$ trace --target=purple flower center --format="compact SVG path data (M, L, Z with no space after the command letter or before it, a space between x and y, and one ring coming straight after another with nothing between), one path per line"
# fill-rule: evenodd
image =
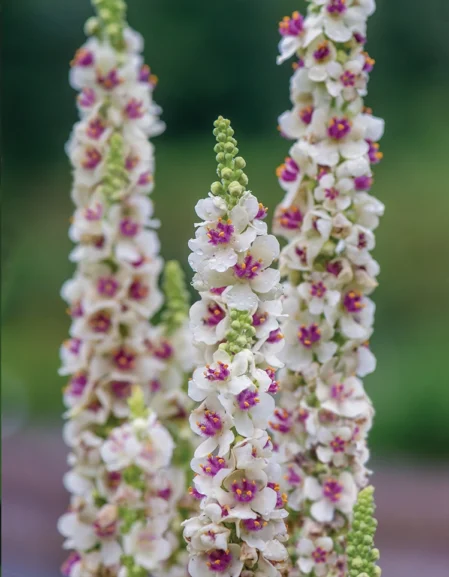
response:
M375 164L379 163L382 159L383 158L383 154L379 149L379 145L377 142L373 142L373 141L368 139L365 141L369 144L368 156L371 164Z
M345 296L343 301L343 305L349 313L355 313L359 312L365 306L361 299L363 298L361 293L357 291L349 291Z
M215 295L220 295L225 291L227 287L225 286L221 287L212 288L211 287L210 292Z
M159 345L155 350L154 352L154 356L160 359L165 360L169 359L173 354L173 348L170 344L170 343L166 341L162 341Z
M333 262L329 262L326 267L327 272L337 277L338 277L344 267L340 261L335 261Z
M330 447L331 447L334 453L344 453L345 449L346 443L340 436L336 436L330 443Z
M325 563L327 560L327 552L323 549L321 547L317 547L312 553L312 555L311 555L316 564Z
M172 490L170 486L167 487L158 491L158 493L157 493L159 497L167 501L169 500L172 494Z
M69 388L69 394L76 397L80 397L83 393L88 381L86 373L82 372L83 373L78 373L73 376L70 381Z
M267 392L271 394L276 394L279 390L279 383L276 379L276 370L271 367L265 369L265 371L270 378L271 382Z
M135 98L131 98L127 104L125 108L125 114L131 119L135 119L142 118L144 115L143 101L139 100Z
M116 534L117 524L115 519L108 523L102 523L101 520L96 520L93 524L93 528L96 535L101 539L112 537Z
M285 493L281 494L280 492L280 488L279 484L271 482L270 482L266 485L277 493L276 508L282 508L287 502L287 497Z
M210 571L213 572L224 573L230 566L232 562L233 557L229 550L215 550L207 554L208 561L206 563Z
M151 171L145 171L140 175L138 180L137 183L139 186L145 186L151 183L153 179L153 177Z
M303 221L303 215L297 206L293 206L288 209L282 209L279 218L280 225L284 228L290 230L294 230L299 229Z
M208 326L214 327L218 325L225 317L225 311L215 303L208 305L208 315L203 318L203 322Z
M112 381L110 385L113 393L118 399L124 399L128 398L131 394L132 390L132 384L128 381L124 381L116 380Z
M252 325L255 326L260 326L262 325L267 321L266 314L262 313L261 314L255 313L252 318Z
M339 15L343 13L347 10L346 1L347 0L329 0L329 3L327 7L327 12L332 15Z
M331 52L330 49L328 41L323 41L323 42L319 44L317 48L314 52L313 54L314 58L318 63L322 63L329 57Z
M143 300L148 297L149 289L147 285L143 284L140 280L136 279L132 283L129 288L128 293L129 297L134 300Z
M125 164L125 169L129 171L133 170L136 167L140 160L139 156L131 154L130 154L126 157Z
M89 108L93 106L95 104L96 98L95 92L92 88L88 88L86 87L81 91L77 98L78 103L81 107L85 108Z
M302 482L302 478L295 470L292 466L288 466L288 472L285 477L287 482L292 486L300 486Z
M189 491L190 496L197 500L200 500L204 498L206 496L203 494L199 493L199 492L195 487L191 487L190 486Z
M323 298L326 292L327 292L327 289L321 280L319 282L311 284L310 293L312 297Z
M342 383L338 383L331 386L330 393L331 398L339 402L343 401L345 399L350 398L352 394L352 390L347 391L344 384Z
M279 328L270 332L266 342L273 344L283 339L283 334L282 334L280 329Z
M255 219L262 220L267 216L268 210L262 203L259 203L259 208L257 213L255 217Z
M332 502L335 503L339 501L342 495L343 490L343 486L335 479L331 479L326 481L323 487L323 493L324 497L328 499Z
M221 244L225 244L229 243L231 239L234 232L234 227L230 219L225 222L224 223L220 217L219 219L216 228L212 228L208 229L207 235L209 238L209 243L215 246Z
M298 338L302 345L308 349L309 349L316 343L320 341L321 337L321 331L316 323L312 323L312 324L308 326L304 325L301 326L298 331Z
M305 266L307 263L307 251L306 247L296 247L295 249L295 253L298 257L300 261L301 264Z
M300 171L299 167L295 161L291 157L287 157L284 163L279 166L276 170L277 177L285 182L295 182L297 178Z
M354 38L357 43L362 45L366 42L366 38L360 33L359 32L355 32L353 35Z
M262 261L260 260L256 261L249 252L243 262L234 266L234 270L237 277L241 279L246 279L251 280L257 276L262 266Z
M118 487L121 481L122 477L121 473L117 471L112 471L114 472L108 472L107 475L107 485L110 489L114 489Z
M255 481L250 480L243 478L241 482L235 481L231 484L231 489L234 494L235 498L238 502L245 503L251 502L254 499L257 492L257 486Z
M78 302L73 303L71 307L69 308L67 312L69 313L72 318L79 318L83 316L84 312L82 304L79 300Z
M350 133L351 129L351 124L349 120L345 118L341 118L333 117L330 121L328 127L328 133L329 137L336 140L340 140L346 137Z
M307 125L311 123L314 110L313 106L306 106L299 111L299 116L303 123Z
M355 78L356 80L355 74L351 73L348 69L340 76L340 80L342 84L346 87L353 87L355 84Z
M257 391L253 391L249 389L246 389L237 395L237 402L241 410L245 411L249 410L257 405L260 401Z
M370 55L366 52L363 53L363 54L365 58L365 61L363 69L365 72L370 73L373 69L375 64L375 60L369 56Z
M210 455L207 458L207 463L204 465L200 465L200 466L204 473L208 476L213 477L221 470L227 467L227 463L223 458Z
M262 517L258 517L255 519L243 519L242 523L246 531L251 532L257 532L261 530L267 525L267 521L265 521Z
M123 236L130 237L134 237L137 233L139 229L139 225L135 220L134 222L131 218L127 217L127 218L122 219L120 223L120 231Z
M72 66L77 66L86 67L91 66L94 62L94 56L92 52L84 48L79 48L75 54L74 58L71 63Z
M228 365L218 361L217 368L213 369L208 365L206 365L206 371L204 371L204 375L207 380L212 381L224 381L228 379L230 375L230 371L229 370Z
M92 147L88 147L85 151L85 156L82 162L82 166L87 170L92 170L102 161L102 156L98 150Z
M113 297L116 293L118 289L119 285L117 281L116 281L114 277L99 277L97 284L97 289L98 293L109 297Z
M97 202L94 208L89 208L91 207L86 208L84 214L85 219L89 221L97 221L101 219L103 212L103 208L102 204Z
M104 311L99 311L93 315L89 320L89 324L92 330L97 333L104 333L108 332L112 325L112 320L111 322L110 314Z
M152 393L159 391L161 388L161 384L159 380L155 379L154 379L149 382L151 392L154 392Z
M286 434L290 432L293 424L292 421L292 413L283 407L282 409L276 409L274 412L274 416L277 421L275 422L270 421L269 426L274 430L280 433Z
M82 340L77 338L73 338L66 341L65 346L68 348L69 352L75 355L78 355L80 351L82 343Z
M116 69L112 69L108 74L104 76L100 75L97 76L97 80L100 85L106 90L111 90L117 86L122 83L122 79L120 78Z
M197 425L201 431L203 435L208 437L212 437L221 432L223 427L223 423L221 418L218 413L209 410L205 410L203 419L197 423Z
M361 175L363 176L355 177L354 182L355 190L360 191L366 191L370 189L372 185L372 181L373 182L371 177L367 175Z
M106 129L106 126L100 118L93 118L88 124L86 131L87 136L95 140L99 139Z
M76 564L80 562L81 558L80 554L76 552L72 552L63 563L61 566L61 572L63 576L64 577L70 577L72 570Z
M297 36L303 33L304 27L304 18L298 11L294 11L291 17L285 16L279 24L279 33L283 36Z
M133 370L135 367L136 356L135 353L125 346L121 346L113 355L113 360L116 366L120 370L126 371L129 370Z

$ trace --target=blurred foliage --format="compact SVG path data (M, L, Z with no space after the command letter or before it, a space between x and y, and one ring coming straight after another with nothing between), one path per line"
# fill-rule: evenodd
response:
M449 391L447 371L449 304L449 194L446 164L449 147L448 115L449 3L440 0L416 1L378 0L378 11L371 20L368 49L377 62L370 86L369 106L387 121L387 133L381 145L386 159L376 170L375 194L388 206L380 226L375 256L383 266L377 293L377 329L371 345L378 358L378 370L365 381L378 411L371 439L375 455L391 451L430 456L449 455ZM59 343L66 337L69 324L58 290L73 269L67 259L70 248L67 232L71 211L69 166L62 149L76 117L73 92L67 82L68 63L83 40L83 22L92 13L88 0L7 0L3 9L3 246L2 314L3 318L3 390L4 410L47 422L61 414L61 380L56 376ZM168 131L155 140L157 155L156 211L162 222L161 236L164 256L185 262L195 219L193 208L214 178L212 123L219 113L231 118L240 137L241 151L247 161L250 186L271 210L282 196L273 171L287 153L289 144L278 137L275 117L288 106L289 65L276 68L277 22L302 4L285 0L228 0L222 3L199 0L129 0L129 22L145 35L147 60L161 80L155 98L163 107Z

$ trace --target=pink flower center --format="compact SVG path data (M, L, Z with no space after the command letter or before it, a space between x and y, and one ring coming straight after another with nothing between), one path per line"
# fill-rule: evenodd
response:
M139 230L139 224L135 221L128 217L123 219L122 219L120 223L120 232L123 236L130 237L134 237L137 233Z
M104 333L108 332L112 325L112 320L111 322L110 314L104 311L99 311L93 315L89 320L89 324L92 330L97 333Z
M365 72L370 73L373 69L375 64L375 60L369 56L370 55L366 52L363 53L363 54L365 58L365 63L363 69Z
M304 266L307 264L307 248L305 247L299 247L299 246L295 248L295 253L298 257L301 264Z
M138 155L134 155L131 153L126 157L125 164L125 169L129 171L133 170L138 164L140 161L140 159Z
M223 573L227 571L231 564L233 559L232 555L229 550L215 550L207 554L208 562L207 560L206 564L211 572Z
M268 210L262 203L259 203L259 206L257 214L256 213L255 219L262 220L267 216Z
M88 380L87 378L87 374L83 372L76 374L71 378L68 391L70 395L76 397L80 397L83 393L87 384Z
M128 293L129 297L134 300L143 300L147 298L149 294L149 287L141 282L141 281L137 279L132 282L129 288Z
M333 139L340 140L346 137L350 133L351 129L351 125L350 121L346 118L342 117L342 118L333 117L329 122L328 129L328 136Z
M335 262L329 262L326 267L326 271L335 276L338 277L341 272L343 268L342 262L338 261L333 261Z
M331 479L326 481L323 487L323 493L324 497L328 499L334 503L338 502L341 498L343 490L343 486L335 479Z
M277 493L276 508L282 508L287 502L287 495L284 493L280 494L280 488L279 484L271 482L270 482L266 485Z
M138 180L137 183L139 186L145 186L153 182L153 177L151 171L145 171L140 175Z
M85 155L81 165L87 170L91 170L95 169L102 160L102 156L98 150L92 147L88 147L85 151Z
M225 286L221 287L212 288L211 287L210 292L215 295L220 295L225 291L227 287Z
M113 360L116 366L120 370L126 371L129 370L133 370L135 367L136 356L134 352L127 347L126 346L122 346L115 352L113 356Z
M116 533L117 528L117 524L116 519L108 523L103 523L102 520L96 520L93 524L93 528L96 535L101 539L113 537Z
M323 549L321 547L317 547L312 553L312 557L315 562L315 563L319 564L321 563L325 563L327 559L327 552Z
M266 342L273 344L283 339L284 338L282 333L280 329L279 328L270 332Z
M106 126L100 118L93 118L88 124L86 131L87 136L95 140L99 139L106 129Z
M251 532L257 532L261 530L267 525L267 521L265 521L262 517L258 517L255 519L244 519L242 522L244 527L246 531Z
M156 348L154 352L154 356L160 359L165 360L170 359L168 358L172 357L174 351L173 348L168 341L164 341L160 342L158 347Z
M303 108L299 111L299 116L303 123L307 125L311 123L314 110L313 106L310 106L310 105Z
M77 98L78 104L83 108L88 108L92 107L95 103L96 99L95 91L91 88L83 88L83 89L80 93Z
M80 554L76 552L72 552L64 562L61 566L61 574L65 577L70 577L72 571L75 565L80 562L81 558Z
M368 143L369 147L368 155L371 164L375 164L379 163L382 159L383 158L383 154L379 149L379 145L377 142L373 142L372 140L367 139L366 142Z
M109 297L113 297L116 293L119 287L119 283L115 279L114 277L99 277L97 284L97 290L99 294L104 295Z
M276 394L279 390L279 383L276 379L276 370L271 367L268 368L264 370L270 378L271 382L267 392L271 394Z
M288 471L285 478L289 485L294 486L299 486L301 485L303 480L301 476L295 471L294 467L290 466L289 465L288 470Z
M338 189L334 187L329 188L325 189L325 197L330 200L332 201L336 199L339 195L340 194Z
M251 502L255 497L257 490L257 486L254 481L243 478L241 482L235 481L231 484L231 489L234 494L235 498L238 502L245 503Z
M316 323L313 323L307 327L306 325L302 325L299 329L298 334L298 338L303 346L309 349L316 343L320 341L321 337L321 331Z
M71 62L71 66L76 66L87 67L91 66L94 62L94 56L92 52L84 48L79 48L75 54L74 58Z
M352 390L348 391L346 389L345 385L342 383L338 383L331 386L330 393L331 398L337 401L337 402L341 402L346 399L350 397L352 393Z
M106 90L111 90L123 82L123 80L119 77L117 69L112 69L108 74L104 76L102 75L98 75L97 78L98 83Z
M344 453L345 449L346 443L340 436L336 436L330 443L330 447L331 447L334 453Z
M290 432L292 428L293 424L292 413L283 407L282 409L276 409L274 412L274 416L277 421L270 421L269 424L272 429L278 432L285 434Z
M127 399L131 395L132 389L132 384L128 381L124 381L116 380L112 381L110 385L113 393L118 399Z
M255 326L260 326L264 324L266 322L267 318L266 319L266 314L263 313L259 314L260 313L255 313L252 318L252 325Z
M220 361L218 361L215 369L209 366L211 365L206 365L206 371L204 371L204 375L207 380L212 381L224 381L228 379L230 375L230 371L229 370L228 365Z
M234 232L234 226L232 225L232 221L228 219L226 222L223 222L221 218L219 218L216 228L209 228L207 234L209 238L209 243L215 246L221 244L225 244L229 243L231 239Z
M355 84L356 76L348 70L346 70L340 77L340 82L346 87L353 87Z
M366 191L370 189L374 180L371 177L366 175L361 175L363 176L356 177L354 180L354 184L355 190L360 191Z

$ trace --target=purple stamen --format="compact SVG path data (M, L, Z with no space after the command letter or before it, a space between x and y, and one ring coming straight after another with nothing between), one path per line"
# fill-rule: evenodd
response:
M230 566L232 562L233 557L229 550L215 550L207 554L208 560L206 564L211 572L224 573Z
M312 323L309 327L302 325L299 329L298 334L298 338L302 345L308 349L309 349L316 343L320 341L321 337L321 333L319 328L316 323Z
M223 222L221 218L220 218L215 229L213 228L208 229L207 235L209 238L209 243L216 246L220 244L225 244L229 243L231 239L234 232L234 227L232 224L231 220L227 220L227 222Z
M329 43L327 41L323 41L322 43L318 45L317 49L314 51L313 55L315 59L318 63L322 63L329 57L331 52L329 47Z
M85 108L89 108L93 106L95 104L96 100L96 96L95 92L92 88L88 88L86 87L81 91L77 98L78 103L81 107Z
M346 11L347 10L346 1L347 0L330 0L328 5L327 8L327 12L332 15L336 16L340 15Z
M100 118L93 118L88 124L86 131L87 136L97 141L102 135L106 129L106 126Z
M129 298L136 300L143 300L147 298L150 292L148 286L142 283L140 280L136 279L132 283L129 288L128 293Z
M273 344L283 339L283 334L282 334L280 329L279 328L270 332L266 342Z
M223 423L221 418L218 413L207 410L204 412L204 416L203 420L198 422L197 425L201 431L203 435L208 437L212 437L216 435L221 432L223 427Z
M334 117L329 121L328 132L329 137L336 140L340 140L346 137L350 133L351 129L351 124L349 120L345 118L340 118Z
M371 177L367 175L361 175L363 176L356 177L354 180L354 184L355 190L360 191L367 191L371 188L373 181L372 177Z
M114 277L99 277L97 284L97 290L99 294L104 295L108 297L113 297L116 293L119 287L119 284Z
M125 108L125 114L131 119L135 119L142 118L145 112L143 106L143 101L135 99L136 98L131 98L127 104Z
M253 481L243 478L241 482L235 481L232 484L231 488L237 501L243 503L249 503L254 499L258 489L256 483Z
M246 279L250 280L256 277L260 271L262 265L262 261L253 259L252 255L248 253L243 262L234 266L234 270L237 277L241 279Z
M349 313L358 313L365 306L362 300L362 295L360 292L351 290L345 296L343 301L343 305Z
M230 375L230 372L227 365L219 361L217 362L218 368L214 369L209 366L211 365L206 365L206 371L204 371L204 375L207 380L212 381L224 381L228 379Z
M317 283L313 283L311 286L310 291L311 296L314 297L323 298L326 292L327 292L327 289L321 280Z
M128 217L125 218L120 221L120 231L123 236L129 237L133 237L138 233L139 229L139 224L135 221Z
M299 167L295 161L290 157L285 158L285 162L276 169L276 174L278 178L285 182L295 182L297 178L300 171Z
M317 564L324 563L326 563L327 559L327 552L323 549L319 547L317 547L312 553L312 557Z
M251 532L257 532L261 530L267 525L267 521L263 520L262 516L255 519L243 519L242 523L246 531Z
M204 473L208 476L213 477L221 470L227 467L227 463L223 458L210 455L207 458L207 465L200 465L200 466Z
M244 411L247 411L256 406L260 401L257 391L253 391L249 389L245 389L240 393L238 394L236 399L240 409Z
M110 383L113 394L119 399L127 399L131 395L132 389L132 383L128 381L121 381L117 380Z
M291 17L286 16L279 24L279 33L283 36L297 36L301 34L304 30L304 18L298 11L294 11Z
M323 488L323 495L332 502L335 503L339 501L342 495L343 490L343 486L334 479L329 479L331 480L326 481Z
M88 381L86 373L82 372L74 375L70 381L68 391L71 396L78 397L82 395L84 391Z
M208 305L208 315L203 318L203 323L210 327L216 326L225 318L226 314L224 310L219 306L216 303Z
M303 215L299 208L295 206L291 206L288 210L287 208L281 210L281 214L278 218L281 226L289 230L295 230L300 228L303 221Z

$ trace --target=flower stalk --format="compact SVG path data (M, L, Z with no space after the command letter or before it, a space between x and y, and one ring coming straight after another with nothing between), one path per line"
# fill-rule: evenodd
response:
M245 162L238 154L237 144L229 121L220 117L215 123L217 172L220 179L213 183L208 197L199 201L195 209L201 221L189 246L192 251L188 260L195 271L193 285L202 298L190 308L191 329L199 361L189 385L189 395L198 405L189 417L192 429L201 439L190 465L195 474L191 492L200 502L200 513L184 523L184 533L190 558L189 572L192 577L274 576L284 574L287 566L287 552L281 541L286 538L284 499L279 487L280 468L273 459L271 440L267 433L268 420L274 409L273 393L278 389L274 378L275 368L281 365L277 356L284 343L279 331L280 297L279 273L270 266L279 254L279 244L267 231L265 223L266 210L247 189L248 179L244 172Z
M152 326L149 321L162 306L164 299L158 285L162 266L152 202L148 196L153 190L154 157L152 144L147 140L165 129L159 118L160 110L151 97L157 80L142 60L143 41L140 35L129 28L125 19L125 3L120 0L93 0L98 15L87 22L88 40L74 57L70 74L71 85L78 91L77 101L80 117L66 146L73 168L72 198L76 206L69 234L75 246L69 258L76 264L75 274L61 289L72 320L69 339L61 349L61 374L70 377L64 392L65 416L64 438L70 448L69 467L63 483L71 494L69 511L59 520L59 528L65 539L64 547L73 551L61 570L66 577L81 575L107 575L113 577L142 577L151 571L153 575L167 575L186 562L179 553L178 504L184 492L185 475L180 467L173 466L174 441L167 429L183 431L186 444L188 397L182 389L191 366L190 341L187 334L187 299L176 265L168 264L166 308L168 312L160 326Z
M285 282L284 312L289 316L281 325L286 344L280 356L286 366L279 372L281 395L271 425L279 459L283 466L284 490L289 496L290 555L299 575L340 576L346 572L346 545L357 494L366 485L369 473L366 467L369 453L365 439L372 423L373 409L361 379L375 369L375 360L368 343L373 327L375 305L369 296L377 286L378 264L371 255L375 242L374 232L384 211L384 205L369 193L373 183L372 167L382 158L377 142L383 134L383 121L375 117L364 105L368 81L374 62L365 51L367 19L375 10L374 0L310 0L306 18L296 11L280 23L279 63L294 56L290 93L292 108L279 117L281 136L294 141L288 157L276 172L286 196L275 212L274 231L287 242L280 255L280 269Z

